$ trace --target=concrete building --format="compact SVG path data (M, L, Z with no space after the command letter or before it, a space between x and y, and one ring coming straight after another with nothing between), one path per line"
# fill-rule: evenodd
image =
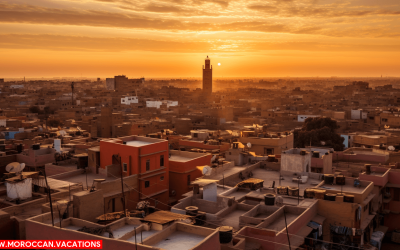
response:
M203 92L207 94L211 94L212 92L212 67L210 63L210 60L207 55L207 57L205 60L205 66L203 66Z
M365 120L367 119L368 113L369 112L365 112L361 109L353 110L352 108L351 113L351 119L360 120L360 119Z
M233 162L237 166L241 166L250 163L254 161L263 161L268 159L268 156L264 156L256 155L255 152L251 151L249 148L245 147L242 143L238 142L233 142L231 148L226 152L225 153L225 159L228 161Z
M119 75L112 78L106 78L106 89L109 90L123 91L132 90L138 89L140 87L144 84L145 80L144 78L134 79L129 79L124 75Z
M332 174L333 172L332 168L333 154L334 156L333 151L335 151L331 148L316 148L313 147L305 149L310 152L312 156L311 161L311 172L317 173L328 174Z
M121 137L117 139L105 140L100 141L100 166L99 173L105 176L126 176L139 175L138 188L139 197L138 201L151 199L150 202L160 208L167 209L166 205L169 201L169 168L168 141L166 140L136 136L130 136L126 137ZM154 200L158 200L160 204L155 204Z
M121 104L125 105L136 104L138 103L138 97L136 96L126 96L122 98L121 99Z
M159 109L162 105L166 106L166 108L172 107L174 106L178 106L178 101L163 100L161 101L146 101L146 107L151 108L155 108Z
M45 166L46 164L55 162L55 156L56 150L52 148L43 148L35 149L29 148L31 149L26 150L20 154L17 155L17 161L21 163L25 163L28 168L31 167L34 169Z
M282 153L281 158L281 172L293 173L302 174L306 174L311 172L311 164L312 154L306 150L299 149L293 148L294 149L287 150Z
M26 223L26 240L101 240L103 245L102 249L115 249L126 250L135 248L139 250L150 250L163 249L167 250L190 249L197 249L220 250L220 246L218 230L201 227L188 224L176 221L185 219L190 216L177 215L172 213L159 211L149 215L143 218L143 222L138 218L122 218L107 225L102 225L97 223L71 217L63 220L60 227L52 227L50 213L30 218ZM96 229L101 233L78 231L82 228L89 228Z
M182 195L192 190L191 182L198 178L203 176L202 167L211 165L211 154L198 153L174 150L170 150L169 167L169 178L170 200L177 201L182 199Z
M254 131L250 131L246 130L247 131L242 131L239 140L242 144L246 145L249 143L252 145L250 150L254 152L258 155L273 155L280 154L285 150L293 148L294 135L290 132L282 133L258 133Z
M353 147L353 143L354 135L356 134L341 134L340 136L344 138L344 139L343 143L345 147L344 148L346 149L352 147Z
M320 117L320 115L298 115L297 120L299 122L303 122L308 118L313 118Z
M115 90L115 79L113 78L106 78L106 89L109 90Z
M400 136L399 136L395 134L387 134L382 132L379 132L375 133L359 133L352 136L353 137L353 141L352 145L355 147L362 147L371 148L377 145L380 146L380 145L389 146L395 146L400 144Z

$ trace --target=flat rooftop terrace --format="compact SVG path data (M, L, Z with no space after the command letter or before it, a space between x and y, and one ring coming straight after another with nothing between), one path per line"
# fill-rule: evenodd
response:
M86 185L86 174L82 173L82 174L77 175L60 179L60 180L53 179L54 181L58 181L58 185L63 188L68 188L70 182L72 187L72 184L81 183L85 189L87 186L91 187L93 183L94 179L104 179L107 181L115 180L118 178L108 177L107 177L103 175L92 173L88 173L87 176L87 184L89 185ZM51 184L49 182L50 187L53 188ZM63 181L66 183L61 183L61 181ZM48 180L50 179L49 177Z
M166 238L164 239L151 246L168 250L185 250L193 248L195 246L205 239L207 237L201 235L193 234L181 231L176 231L172 233Z
M126 145L138 147L148 145L154 144L156 142L150 142L144 141L135 140L131 141L128 141L127 140Z
M180 155L171 155L171 158L170 156L169 161L182 162L186 162L191 160L195 158L192 158Z
M127 241L135 243L136 242L140 242L153 235L156 233L161 232L156 230L151 230L147 231L145 230L141 230L141 232L137 232L137 236L133 235L133 236L127 239ZM136 240L135 238L136 237Z
M291 180L297 176L281 176L285 179L279 181L280 175L281 174L277 171L273 171L259 168L252 170L253 176L253 178L261 179L264 180L264 188L272 186L273 181L275 181L275 187L280 186L290 186L297 187L299 186L300 195L302 196L304 192L305 189L310 188L316 187L318 185L322 182L322 180L314 179L309 178L307 182L308 183L304 183L297 184Z
M220 224L222 224L220 225L230 226L237 230L240 229L239 222L239 217L247 212L248 211L242 210L235 210L230 213L224 216L223 219Z
M286 225L285 222L285 217L282 215L278 217L280 218L275 219L272 223L265 227L265 228L279 232L284 229ZM287 213L286 211L286 221L287 225L291 225L289 224L294 221L299 215L298 215L291 213Z
M366 187L360 186L362 187L355 187L351 184L350 186L347 182L346 185L335 185L337 184L332 185L326 184L324 182L324 184L318 187L319 188L327 190L332 190L340 192L341 190L345 193L348 192L353 193L357 193L362 194Z

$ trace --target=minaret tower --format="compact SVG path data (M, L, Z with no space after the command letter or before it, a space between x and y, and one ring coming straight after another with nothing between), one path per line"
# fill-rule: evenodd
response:
M207 57L205 60L205 66L203 66L203 92L209 94L213 93L212 92L212 67L210 63L210 60L207 55Z

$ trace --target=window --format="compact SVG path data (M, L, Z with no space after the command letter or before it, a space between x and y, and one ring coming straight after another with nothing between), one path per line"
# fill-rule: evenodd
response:
M274 153L274 149L272 148L264 148L264 155L273 155Z
M164 155L161 155L160 158L160 167L163 167L164 165Z
M127 172L127 163L123 163L123 171L126 172Z
M160 179L160 181L163 181L164 180L164 176L161 176Z
M400 188L393 188L393 201L400 201Z
M150 169L150 160L147 160L146 163L146 171L149 171Z
M195 132L193 135L194 138L197 138L198 136L197 132L196 134Z
M145 188L148 188L150 185L150 181L145 181Z
M191 177L189 174L187 177L187 185L190 185L191 181Z

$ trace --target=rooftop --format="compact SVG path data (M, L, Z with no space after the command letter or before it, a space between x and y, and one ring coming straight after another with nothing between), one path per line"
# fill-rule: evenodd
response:
M190 233L181 231L175 231L167 237L163 239L152 246L168 250L185 250L193 248L195 246L206 238L205 236Z
M128 141L127 140L126 145L138 147L147 145L154 144L154 142L140 141L134 140L136 141Z

